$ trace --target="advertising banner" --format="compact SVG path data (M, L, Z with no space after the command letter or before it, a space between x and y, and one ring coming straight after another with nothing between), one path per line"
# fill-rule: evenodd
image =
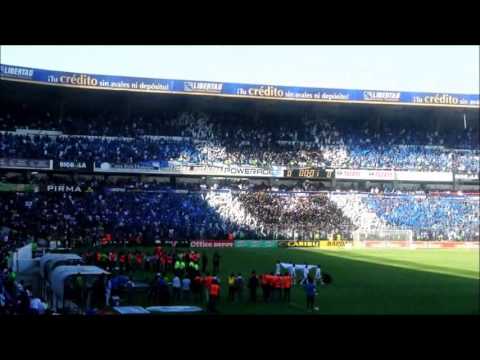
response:
M171 162L163 166L154 164L143 164L129 165L105 163L101 163L99 167L95 166L95 172L118 173L133 173L154 174L177 175L189 175L212 176L227 176L250 177L283 177L283 167L261 168L249 166L219 165L204 165L182 164Z
M345 248L347 243L346 241L338 240L328 240L330 241L321 240L320 243L320 248L325 248L334 249Z
M345 248L347 242L340 240L325 240L311 241L295 240L297 241L291 240L281 240L277 242L279 247L298 248L317 248L332 249Z
M477 251L480 247L480 242L478 241L467 241L463 243L465 245L462 247L469 249L477 249Z
M386 248L386 241L364 241L363 244L366 248Z
M406 171L395 171L395 180L400 181L415 181L438 182L453 182L453 172L428 172Z
M182 241L174 240L164 240L166 241L162 241L162 245L167 247L182 248L187 248L191 246L191 245L190 241L186 240Z
M234 243L235 247L242 248L274 248L278 246L278 242L274 240L236 240Z
M414 181L437 182L453 182L453 172L429 172L407 171L381 170L344 169L335 169L335 179L356 180L389 181Z
M16 159L0 158L0 168L24 169L41 170L51 170L52 166L51 161L49 160L25 159Z
M478 182L479 180L479 174L455 174L455 180L461 182Z
M477 241L415 241L414 244L416 249L446 249L457 248L474 249L478 249L480 243Z
M390 248L409 248L411 244L410 241L388 241L387 243L387 247Z
M39 191L46 192L68 193L71 193L93 192L93 188L77 185L67 185L59 184L61 185L55 184L51 184L49 185L41 186Z
M278 242L278 246L281 247L286 247L291 248L295 247L314 248L319 248L320 246L320 241L301 241L285 240L281 240L279 241Z
M392 170L361 170L339 169L335 169L335 178L338 179L364 180L378 180L391 181L395 180L395 172Z
M0 183L0 192L34 192L38 191L38 187L36 185L28 184L16 184L4 183Z
M234 243L233 241L223 240L198 240L194 241L190 241L190 247L195 248L230 248L234 247Z
M321 88L232 83L207 81L158 79L65 72L31 68L2 64L0 68L0 79L5 80L18 81L68 87L145 92L186 94L249 98L341 103L356 103L379 104L452 107L469 108L480 108L479 94L434 93L374 90L368 89L363 90L328 88Z
M53 169L56 170L64 171L81 172L93 172L94 168L93 163L90 161L65 161L53 160Z

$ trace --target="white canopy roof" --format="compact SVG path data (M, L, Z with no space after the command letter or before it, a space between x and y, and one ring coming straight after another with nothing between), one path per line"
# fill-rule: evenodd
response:
M70 276L78 275L89 276L93 276L97 275L108 274L108 272L100 268L95 266L73 265L65 265L67 266L62 265L54 269L49 276L49 281L54 294L63 299L64 292L64 288L65 280Z
M46 272L46 267L47 263L51 261L66 260L76 260L76 259L80 260L82 259L79 255L75 254L63 254L53 253L50 253L46 254L40 258L40 275L45 278Z

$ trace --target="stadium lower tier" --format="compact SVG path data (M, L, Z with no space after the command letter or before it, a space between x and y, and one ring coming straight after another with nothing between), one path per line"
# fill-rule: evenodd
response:
M114 192L104 191L80 193L3 193L0 209L0 231L2 247L29 241L59 241L66 247L88 246L106 241L118 243L151 244L158 240L176 239L180 240L219 239L296 239L301 240L324 239L340 236L344 239L352 239L352 233L357 230L408 229L413 231L414 239L479 240L479 196L445 196L384 195L333 192L327 193L267 192L212 190L199 192Z

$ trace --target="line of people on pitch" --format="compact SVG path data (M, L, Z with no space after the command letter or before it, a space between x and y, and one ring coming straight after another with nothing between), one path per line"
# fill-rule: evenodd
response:
M189 273L199 271L201 266L202 272L205 272L208 264L208 256L204 253L201 255L195 251L183 252L179 252L175 250L168 250L158 246L154 250L153 254L141 251L122 251L110 250L109 252L99 251L94 252L88 251L82 255L86 263L96 265L111 270L117 269L121 272L129 272L142 270L146 271L159 273L172 272L176 271ZM213 272L218 273L220 264L220 257L217 252L213 254Z
M184 275L179 271L175 271L173 278L168 276L167 274L157 273L149 288L148 295L149 302L154 304L165 305L184 303L206 304L211 311L216 311L216 305L220 296L220 278L209 273L203 275L197 270L194 275L188 273Z

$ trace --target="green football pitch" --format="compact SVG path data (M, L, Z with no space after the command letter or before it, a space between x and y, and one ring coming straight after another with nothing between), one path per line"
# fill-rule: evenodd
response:
M267 315L278 314L287 315L318 314L323 315L380 314L480 314L480 296L479 255L478 250L453 249L383 250L323 250L278 248L270 249L232 248L234 249L216 249L221 256L220 275L222 287L221 298L218 309L221 314L250 314ZM274 271L276 260L301 264L320 264L323 272L329 273L334 280L330 285L319 288L316 303L318 310L311 313L306 310L306 299L303 289L297 286L293 289L290 303L262 303L260 288L258 292L259 301L254 305L247 301L247 291L244 292L245 301L241 303L228 303L226 279L231 272L240 273L247 279L253 269L258 273ZM134 279L148 280L147 274L136 273ZM211 272L211 256L214 250L204 250L209 256L209 269Z

